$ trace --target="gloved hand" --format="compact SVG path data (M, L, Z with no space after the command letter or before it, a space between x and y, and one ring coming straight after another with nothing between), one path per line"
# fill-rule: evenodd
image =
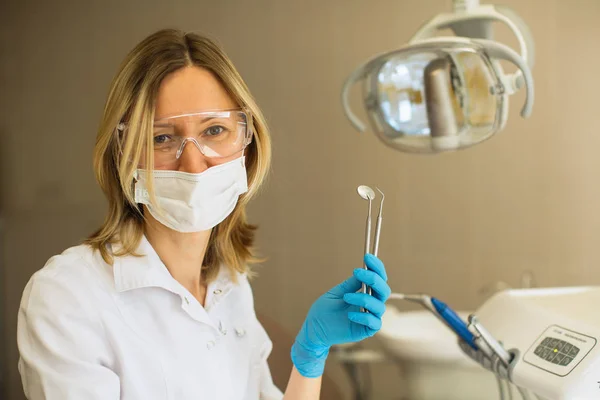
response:
M385 311L385 302L389 297L391 290L387 283L387 277L384 265L377 257L367 253L364 260L368 270L360 268L354 270L353 276L330 290L319 298L311 307L291 351L292 362L301 375L307 377L318 377L322 375L330 347L337 344L357 342L374 335L382 326L381 318ZM372 288L372 295L361 293L356 293L362 286L362 282ZM360 312L360 307L365 308L369 313Z

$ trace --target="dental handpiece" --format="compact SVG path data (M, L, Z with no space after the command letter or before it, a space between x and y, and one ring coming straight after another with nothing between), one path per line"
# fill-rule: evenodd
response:
M401 294L395 293L390 296L390 299L395 299L404 300L420 304L431 312L443 323L472 348L476 350L475 337L472 332L468 329L466 322L461 319L455 311L442 301L424 294Z
M413 294L409 295L405 294L393 293L389 298L404 300L420 304L430 311L454 332L467 344L475 350L481 351L490 360L494 360L495 356L508 368L512 360L512 356L483 326L474 314L469 316L468 325L445 303L435 298L422 294Z

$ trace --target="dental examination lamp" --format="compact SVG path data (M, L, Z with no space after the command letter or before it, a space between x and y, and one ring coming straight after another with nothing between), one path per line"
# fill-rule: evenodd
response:
M358 67L347 79L342 90L342 103L344 111L353 126L362 133L368 128L351 109L349 97L351 88L359 81L363 82L362 100L371 129L383 143L397 150L413 153L434 153L470 147L487 139L504 128L508 117L509 96L524 88L526 92L526 99L521 111L522 118L530 116L535 98L531 71L534 61L534 44L529 29L520 17L504 6L480 5L478 0L455 0L453 12L439 14L423 25L406 46L375 56ZM493 22L504 23L518 39L519 53L509 47L493 40ZM503 59L517 67L515 73L506 73L500 64ZM456 36L435 36L441 29L450 29Z

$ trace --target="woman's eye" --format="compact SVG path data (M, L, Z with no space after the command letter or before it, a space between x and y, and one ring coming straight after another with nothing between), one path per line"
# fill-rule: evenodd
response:
M162 135L158 135L154 136L154 144L157 145L165 144L169 142L171 138L170 139L170 135L164 134L160 134Z
M212 126L205 131L205 134L209 136L215 136L220 134L224 132L225 130L225 128L221 126Z

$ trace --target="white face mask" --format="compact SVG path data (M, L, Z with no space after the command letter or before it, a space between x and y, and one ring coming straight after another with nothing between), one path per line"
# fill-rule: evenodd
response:
M195 232L208 230L219 224L233 211L240 195L248 191L245 158L243 156L232 161L212 167L201 173L189 173L176 171L154 170L153 174L156 205L151 204L147 186L147 175L145 170L137 169L135 176L135 202L145 204L153 217L167 227L180 232Z

